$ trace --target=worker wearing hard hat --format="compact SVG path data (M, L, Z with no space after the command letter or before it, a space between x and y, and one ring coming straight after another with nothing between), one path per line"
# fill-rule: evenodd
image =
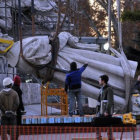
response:
M4 89L0 92L0 109L2 113L1 122L2 125L16 125L16 112L19 105L19 98L17 92L12 89L13 81L10 77L8 77L4 79L3 82ZM4 132L7 130L3 129L2 138L3 139L5 140L6 138L6 133L8 132ZM16 139L14 138L15 136L14 134L12 136L11 135L12 139ZM11 132L13 133L15 132Z

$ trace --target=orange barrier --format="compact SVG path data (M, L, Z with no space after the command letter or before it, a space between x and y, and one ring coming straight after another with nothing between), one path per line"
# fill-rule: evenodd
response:
M61 111L61 115L67 115L68 113L68 98L66 93L64 89L65 88L54 88L56 89L49 88L49 81L46 86L45 88L45 86L41 86L41 115L43 116L47 116L47 106L50 106L56 108L58 107ZM48 96L59 96L60 98L60 102L58 103L48 103L48 99L47 101Z
M60 126L1 126L0 128L0 132L1 138L4 137L3 140L6 140L6 133L9 138L10 136L15 140L18 138L18 140L60 140L97 140L101 138L102 136L102 140L106 140L110 138L110 140L134 140L138 138L140 138L140 128L137 128L133 126L129 127L80 127L64 126L66 127Z

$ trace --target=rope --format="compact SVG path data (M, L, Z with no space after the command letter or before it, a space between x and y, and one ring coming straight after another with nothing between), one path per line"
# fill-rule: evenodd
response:
M67 71L56 68L57 59L59 48L59 38L57 37L54 39L50 40L50 43L52 47L51 48L52 58L50 63L43 65L35 65L31 63L24 57L23 52L22 46L20 44L20 55L24 61L32 67L36 69L37 72L42 69L46 67L47 69L46 68L47 74L45 76L43 81L45 82L50 81L53 79L54 72L55 70L60 72L67 73Z

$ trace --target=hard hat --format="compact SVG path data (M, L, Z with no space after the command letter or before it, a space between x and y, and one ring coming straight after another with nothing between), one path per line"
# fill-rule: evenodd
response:
M3 84L4 87L9 85L12 84L13 84L13 80L9 77L6 77L5 79L4 77Z

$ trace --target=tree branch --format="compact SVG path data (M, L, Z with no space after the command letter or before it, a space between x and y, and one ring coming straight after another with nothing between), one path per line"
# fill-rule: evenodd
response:
M117 34L118 37L118 25L117 20L113 12L111 10L111 20L113 24L113 27L115 31ZM108 15L108 3L102 0L96 0L104 9Z
M85 10L83 10L83 14L86 16L90 23L90 24L99 37L102 36L98 30L98 29L95 24L94 22L89 15Z

